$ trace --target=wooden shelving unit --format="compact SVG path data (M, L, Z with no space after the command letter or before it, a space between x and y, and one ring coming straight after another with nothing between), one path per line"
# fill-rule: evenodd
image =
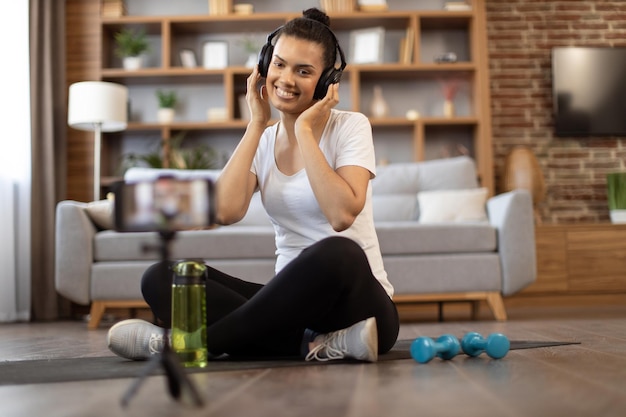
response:
M351 65L349 58L340 89L341 102L338 108L367 113L373 85L380 85L390 106L389 118L371 118L378 157L394 162L406 162L384 152L387 145L393 143L405 149L396 153L412 160L423 160L438 157L440 148L458 143L470 152L477 162L481 183L493 193L494 188L484 0L474 0L472 11L416 10L394 10L394 0L388 0L390 10L382 12L360 12L355 4L353 12L330 13L331 26L348 58L351 54L350 31L373 27L385 28L384 59L382 64ZM150 110L145 110L142 117L132 118L127 130L116 137L119 142L140 134L150 134L166 140L176 132L183 130L206 136L209 144L219 135L227 135L234 148L247 123L239 117L238 96L245 93L245 80L251 70L243 66L243 62L230 61L230 51L236 52L235 39L249 33L267 34L291 19L300 15L300 6L294 5L296 11L259 12L252 15L225 14L142 16L100 17L100 56L99 79L129 85L131 108L140 109L150 91L163 87L180 88L200 86L211 91L200 93L211 98L205 107L220 106L226 109L228 119L214 123L189 111L171 125L163 125L146 116ZM124 70L114 54L113 34L123 28L144 28L152 43L152 61L148 67L133 72ZM197 68L183 68L177 56L181 48L191 48L200 57L202 41L225 38L229 46L229 66L223 69L204 69L199 58ZM438 84L449 79L461 80L465 90L454 99L459 109L458 116L444 117L441 111L443 100ZM399 63L399 39L412 32L412 57L409 63ZM445 52L458 47L459 61L454 63L434 63L433 51ZM407 120L406 113L410 108L419 111L420 117L415 120ZM103 174L108 177L116 175L110 162L109 167ZM110 153L119 152L120 145L104 149ZM114 155L108 155L109 162L117 159ZM258 40L260 45L264 44L264 37Z

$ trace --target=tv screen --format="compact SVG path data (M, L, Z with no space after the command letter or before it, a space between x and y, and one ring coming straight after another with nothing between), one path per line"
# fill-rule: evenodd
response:
M552 49L552 68L555 135L560 136L626 136L626 48L561 47Z

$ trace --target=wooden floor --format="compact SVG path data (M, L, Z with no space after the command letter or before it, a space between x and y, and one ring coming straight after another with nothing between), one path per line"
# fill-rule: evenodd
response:
M419 364L410 359L370 364L346 364L194 374L192 378L206 401L204 409L196 409L173 402L166 393L165 380L159 376L151 377L126 409L120 407L120 398L134 379L11 386L0 386L0 417L69 416L248 416L352 416L356 417L419 416L552 416L626 416L626 307L605 306L574 309L509 310L509 322L459 320L447 322L419 322L402 324L400 338L405 339L451 333L460 336L469 331L505 333L512 340L557 341L579 341L580 345L512 351L501 360L460 356L450 361L434 360L427 364ZM111 356L105 346L106 326L94 331L87 331L85 322L73 322L0 325L0 360L9 361L28 359Z

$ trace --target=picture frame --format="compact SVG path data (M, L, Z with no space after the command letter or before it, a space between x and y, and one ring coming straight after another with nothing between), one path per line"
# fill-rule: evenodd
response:
M227 42L223 41L209 41L204 43L203 48L203 67L206 69L222 69L228 67L228 46Z
M197 67L197 63L195 54L193 50L189 49L182 49L180 52L180 59L182 67L187 68L193 68Z
M354 30L350 32L350 62L354 64L379 64L383 62L383 50L385 30L383 27L373 27L364 29Z

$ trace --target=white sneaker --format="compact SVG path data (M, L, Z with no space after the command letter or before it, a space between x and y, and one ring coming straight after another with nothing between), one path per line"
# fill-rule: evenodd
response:
M137 360L145 360L149 358L153 355L163 351L164 343L164 329L144 320L138 319L129 319L117 323L110 328L107 337L107 345L110 350L117 355L128 359Z
M378 355L378 346L376 320L374 316L355 324L345 329L317 336L314 342L319 344L310 350L306 357L307 361L315 360L322 361L349 358L370 362L376 362Z

